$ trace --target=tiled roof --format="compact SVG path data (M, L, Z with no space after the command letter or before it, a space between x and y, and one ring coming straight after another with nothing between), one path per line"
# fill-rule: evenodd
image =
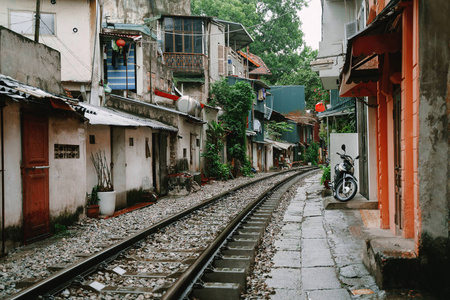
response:
M272 75L269 69L264 62L260 57L252 53L248 53L248 58L257 68L251 71L249 74L254 75ZM242 52L239 53L245 58L247 58L247 54Z

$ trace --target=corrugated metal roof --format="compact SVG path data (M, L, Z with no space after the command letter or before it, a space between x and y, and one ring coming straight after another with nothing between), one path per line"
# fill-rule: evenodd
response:
M195 117L183 112L161 106L156 105L148 103L125 97L113 94L110 95L110 96L118 99L123 100L142 105L147 106L160 110L166 111L180 115L184 116L195 123L202 124L206 124L207 122L199 118Z
M293 147L297 145L295 144L286 142L282 142L276 141L269 139L264 139L264 141L268 143L273 144L274 147L281 150L286 150L290 147Z
M17 102L21 101L35 100L39 101L48 100L51 105L55 108L73 111L75 110L71 107L79 102L74 99L71 99L55 95L50 93L46 91L30 85L22 83L6 75L0 74L0 94L7 96L13 100Z
M154 129L173 132L178 132L178 129L172 126L167 125L155 120L140 117L116 110L111 108L94 106L86 103L79 103L79 106L84 108L84 115L89 121L90 125L106 125L115 126L138 127L148 127Z

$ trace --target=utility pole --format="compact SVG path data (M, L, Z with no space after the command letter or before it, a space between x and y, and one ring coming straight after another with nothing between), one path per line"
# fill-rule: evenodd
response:
M36 0L36 7L35 24L35 42L39 42L39 38L40 20L40 0Z

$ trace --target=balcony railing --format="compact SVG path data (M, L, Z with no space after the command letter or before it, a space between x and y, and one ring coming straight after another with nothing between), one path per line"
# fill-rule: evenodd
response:
M186 71L197 72L202 72L206 67L206 56L202 54L180 53L170 53L166 52L164 55L164 59L166 66L173 69Z

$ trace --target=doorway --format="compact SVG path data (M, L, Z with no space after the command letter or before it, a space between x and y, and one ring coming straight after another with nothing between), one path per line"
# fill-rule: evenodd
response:
M49 215L49 177L48 134L48 117L45 115L40 115L25 113L22 116L22 159L23 163L21 168L23 184L23 209L24 231L24 243L26 244L46 237L50 234Z
M401 175L402 171L401 158L401 97L400 89L397 87L394 92L394 108L393 112L394 134L394 169L395 191L395 222L397 234L401 234L403 227L403 222L404 218L402 206L402 180Z

